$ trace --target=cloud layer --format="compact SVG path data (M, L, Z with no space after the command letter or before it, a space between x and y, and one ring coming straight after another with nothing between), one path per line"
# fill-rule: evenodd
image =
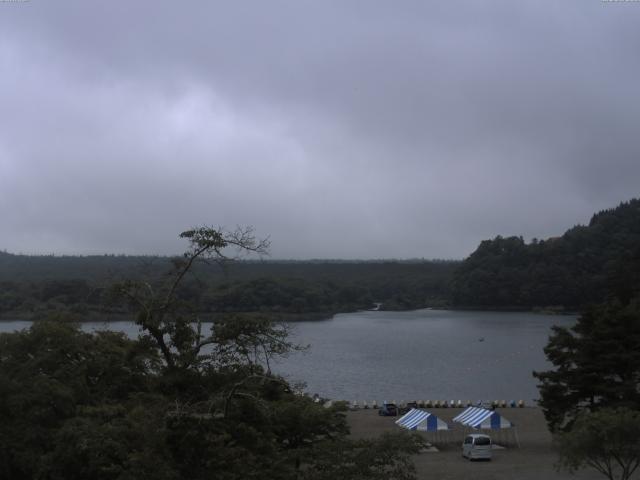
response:
M183 248L176 235L185 228L202 223L227 226L252 224L259 234L271 236L275 258L465 257L483 238L516 234L527 238L557 235L576 223L585 223L595 211L640 194L640 97L637 86L640 73L640 4L629 2L540 1L452 2L279 1L261 2L45 2L0 2L0 248L27 253L177 253Z

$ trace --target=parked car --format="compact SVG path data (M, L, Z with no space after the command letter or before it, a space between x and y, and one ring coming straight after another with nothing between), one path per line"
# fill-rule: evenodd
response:
M397 406L393 403L387 403L385 402L378 411L378 414L382 416L397 416L398 414L398 410Z
M489 436L481 434L472 434L467 436L466 436L462 445L462 456L468 458L469 460L482 459L491 460L492 456L492 444L491 439Z
M415 402L409 402L405 405L401 405L398 409L398 413L399 415L403 415L407 413L413 408L417 409L418 408L418 404L414 401Z

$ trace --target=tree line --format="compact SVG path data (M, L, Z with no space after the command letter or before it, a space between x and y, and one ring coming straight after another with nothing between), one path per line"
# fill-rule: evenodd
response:
M383 304L383 308L397 310L449 305L449 283L458 262L434 261L396 262L254 262L240 261L227 264L223 270L207 268L203 265L194 265L194 275L182 282L177 292L178 297L193 304L202 313L216 314L227 313L252 312L297 318L301 315L323 318L336 313L372 308L374 302ZM142 262L140 257L129 258L130 263L119 257L98 258L86 257L87 271L79 275L80 257L38 258L14 256L5 253L0 284L0 316L13 317L42 318L54 311L86 318L91 316L104 318L127 313L121 303L115 302L110 290L112 284L125 278L151 282L163 277L173 268L172 259L159 257ZM12 280L10 272L18 270L22 262L32 266ZM108 269L100 273L93 270L96 262ZM108 268L110 259L125 269ZM44 263L39 267L33 266L40 261ZM37 277L41 270L44 277ZM3 269L9 263L8 271Z
M200 265L194 266L194 277L182 285L179 294L197 305L201 312L256 312L280 314L329 316L334 313L370 308L374 302L383 303L383 309L398 310L432 307L455 307L493 309L542 309L562 311L578 311L589 304L604 301L613 289L627 300L640 282L640 200L633 199L614 208L596 213L587 226L575 226L559 237L527 242L521 237L498 237L483 241L471 255L462 261L236 261L220 270L208 269ZM173 259L169 257L119 256L112 255L79 257L27 256L0 252L0 317L18 316L37 317L52 310L82 315L123 313L109 301L108 285L125 278L141 280L159 278L171 271Z
M543 240L534 239L527 244L522 237L498 237L483 242L456 270L451 285L451 297L453 305L489 308L493 307L530 309L536 307L547 307L578 311L589 304L602 302L614 293L624 301L629 300L640 284L640 199L634 199L611 209L602 211L594 215L587 226L576 226L568 230L560 237Z

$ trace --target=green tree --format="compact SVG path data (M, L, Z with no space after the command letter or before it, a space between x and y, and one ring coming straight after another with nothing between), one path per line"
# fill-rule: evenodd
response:
M355 441L340 440L332 442L326 442L313 452L313 462L303 471L302 480L328 480L339 479L362 480L415 480L415 468L410 456L417 454L424 442L418 435L405 432L391 434L387 433L382 435L379 439L366 439Z
M178 294L179 288L198 263L213 262L224 267L231 259L227 251L235 250L236 255L249 253L266 254L269 246L269 240L257 240L251 228L238 228L232 232L204 226L182 232L179 237L189 240L189 247L182 257L174 259L172 271L161 282L129 281L118 285L114 288L119 294L127 298L138 312L136 320L147 337L156 344L168 369L186 369L197 366L202 348L215 342L211 336L203 332L201 319L191 303L180 300Z
M82 333L75 324L56 322L36 322L28 331L0 335L0 468L0 478L9 478L17 480L38 478L48 472L52 453L56 445L65 446L59 442L61 431L67 431L80 415L106 405L118 405L125 411L137 404L132 397L147 394L153 387L152 378L157 371L158 359L154 351L142 342L134 342L117 333L107 332L92 334ZM92 454L98 456L103 452L95 450Z
M560 457L560 462L559 466L573 472L585 466L592 467L611 480L628 480L640 464L640 412L627 409L614 409L604 408L596 412L584 412L577 417L570 431L558 435L557 440Z
M96 407L84 407L71 419L55 432L52 449L42 458L41 475L49 480L84 480L89 478L97 480L178 480L180 476L166 441L167 430L162 409L158 409L148 397L143 404L103 404Z
M463 261L456 271L451 285L454 304L470 306L532 307L561 306L571 309L582 308L594 302L603 302L612 294L626 302L640 291L640 210L640 199L634 199L628 202L621 203L618 207L595 214L587 226L576 226L566 231L562 236L525 244L521 237L499 237L481 242L476 251Z
M540 381L539 387L541 398L540 402L551 431L570 429L578 414L584 410L596 410L603 407L625 407L640 409L640 393L638 389L640 382L640 302L636 300L626 305L616 301L588 309L571 328L555 327L545 351L547 357L555 369L542 372L534 372L534 376Z
M271 359L297 348L287 339L287 329L261 317L236 315L217 319L210 331L204 333L197 311L188 299L198 298L197 291L181 297L179 293L185 280L203 260L227 263L226 248L235 247L245 252L265 252L266 242L256 241L247 228L230 234L204 227L182 233L191 245L185 256L175 261L172 273L157 280L125 282L114 289L133 305L142 334L134 341L114 332L83 333L76 324L61 321L36 323L27 331L0 336L0 477L21 480L37 478L52 480L94 478L103 480L163 479L215 480L334 478L350 479L379 478L405 480L414 478L410 457L416 445L382 439L356 442L349 440L346 420L340 408L322 408L270 370ZM321 477L318 472L334 472Z

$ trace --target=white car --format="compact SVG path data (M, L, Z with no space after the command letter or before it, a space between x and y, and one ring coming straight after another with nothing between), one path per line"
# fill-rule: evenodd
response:
M492 444L491 439L489 436L481 434L473 434L466 436L462 445L462 456L468 458L469 460L480 459L484 459L491 460L492 456Z

